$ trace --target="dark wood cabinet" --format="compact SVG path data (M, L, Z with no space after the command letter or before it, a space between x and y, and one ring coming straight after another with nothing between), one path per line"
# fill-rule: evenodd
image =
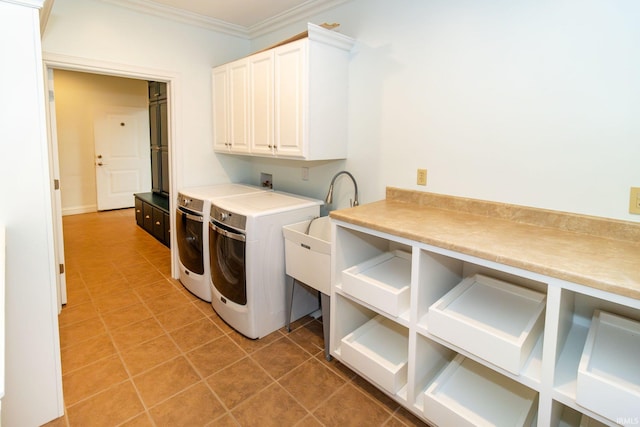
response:
M170 222L168 197L155 193L152 192L148 193L139 193L134 195L135 199L136 221L137 225L142 228L168 247L170 247Z
M156 82L149 82L149 113L150 135L151 172L152 180L152 192L169 196L169 172L168 149L168 120L167 97L167 87L166 83Z

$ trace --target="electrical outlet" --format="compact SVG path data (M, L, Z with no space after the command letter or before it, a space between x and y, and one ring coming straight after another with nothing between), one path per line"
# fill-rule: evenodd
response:
M427 186L427 170L425 169L418 169L417 172L417 185Z
M640 187L631 187L630 193L629 208L629 213L636 214L640 214Z
M262 187L273 189L273 183L272 174L265 173L261 173L260 178L260 182Z
M301 170L302 180L304 181L308 181L309 179L309 168L307 167L302 167Z

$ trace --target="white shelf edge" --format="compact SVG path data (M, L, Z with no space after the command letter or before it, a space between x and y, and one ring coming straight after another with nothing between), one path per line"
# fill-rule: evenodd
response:
M542 383L541 372L538 373L538 377L534 376L532 372L532 363L536 362L542 365L542 351L543 333L539 336L530 356L521 371L520 375L515 375L512 373L488 362L467 351L423 330L418 330L419 335L446 347L478 363L491 369L497 373L524 385L525 386L534 390L540 392L542 388Z
M370 304L360 300L356 298L350 294L343 291L341 285L337 284L335 287L335 291L342 297L346 298L387 318L409 329L410 329L410 308L401 313L400 316L394 317L389 314Z

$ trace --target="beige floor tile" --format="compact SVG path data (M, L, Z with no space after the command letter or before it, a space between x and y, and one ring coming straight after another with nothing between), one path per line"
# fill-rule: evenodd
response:
M286 337L282 337L274 342L252 354L253 359L271 375L276 379L278 379L306 361L312 356Z
M70 427L110 427L126 421L143 412L144 408L131 382L126 381L100 393L94 397L67 408L67 414Z
M187 357L196 368L202 377L207 377L224 368L234 363L240 359L246 356L245 352L226 336L223 336L214 340L187 353Z
M178 329L171 331L170 334L182 350L182 351L187 352L221 337L224 335L220 328L213 323L209 318L202 318L192 323L184 326Z
M225 410L218 400L210 390L202 381L195 385L170 398L170 399L152 408L150 412L155 422L159 426L202 426L218 418L224 414Z
M143 271L138 272L134 273L130 273L125 276L130 286L136 288L141 287L157 282L161 281L166 280L160 271L154 266L147 264Z
M220 398L227 408L232 409L274 382L274 381L262 368L249 357L247 357L234 364L221 370L206 379L208 384Z
M255 426L265 427L272 426L276 427L293 426L299 422L308 415L308 412L289 394L278 384L274 383L256 395L246 401L231 411L232 415L237 419L242 426L250 427Z
M181 305L190 303L182 293L173 288L170 292L145 299L144 302L155 315L171 310L174 310Z
M121 352L122 357L129 372L133 376L150 369L177 356L181 352L167 335L162 335L139 345L131 347Z
M318 361L312 358L295 369L283 376L278 382L303 405L307 409L311 411L323 402L340 387L347 381L325 367Z
M200 381L200 378L188 362L183 356L179 356L137 376L133 376L133 380L143 400L148 407L153 406L194 384Z
M146 412L144 412L118 426L119 427L156 427L152 421L149 414Z
M258 339L250 339L245 337L241 334L235 331L231 331L227 334L231 339L248 353L252 353L274 342L283 336L280 331L276 331L270 334L265 337Z
M110 337L106 334L102 334L97 336L66 347L61 351L62 373L66 374L104 358L115 354L116 350Z
M367 426L382 425L391 418L391 413L363 393L351 384L348 383L332 395L313 412L314 416L322 423L328 426Z
M80 342L105 333L106 330L102 321L100 318L93 318L88 320L70 325L70 326L59 328L61 347L62 349L72 344L76 344Z
M152 313L147 309L145 305L141 303L136 303L138 304L129 305L122 308L112 310L102 314L103 320L109 330L113 330L121 327L147 319L152 318Z
M150 318L145 320L121 327L111 331L111 334L115 344L120 351L122 351L132 346L137 345L149 340L157 337L165 333L159 323L154 318Z
M142 286L133 288L136 293L142 301L145 301L155 297L169 293L175 290L175 288L172 283L164 279L158 281L151 283L146 284Z
M185 326L196 321L204 318L203 313L191 303L186 304L179 304L176 309L163 312L156 315L157 319L160 323L168 332Z
M98 297L92 296L96 308L102 313L104 313L132 305L139 304L141 301L133 291L133 290L126 288L127 289L122 289L115 292L102 295Z
M71 405L106 389L127 379L128 375L119 357L113 356L102 359L63 376L63 390L66 405Z
M324 347L323 328L322 323L316 320L313 320L292 331L288 336L290 339L303 348L311 354L315 354L320 350L324 351Z
M87 302L73 306L64 306L58 318L59 324L60 327L64 327L83 321L98 317L98 312L91 302L92 301L87 301Z

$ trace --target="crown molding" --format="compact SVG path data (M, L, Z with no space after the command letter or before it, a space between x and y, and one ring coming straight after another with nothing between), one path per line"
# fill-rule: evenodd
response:
M247 28L249 38L252 39L272 32L299 21L305 20L312 16L331 9L353 0L309 0L300 5L265 20Z
M160 4L147 0L101 0L101 1L140 12L187 24L201 27L233 36L250 39L261 36L284 27L295 22L306 19L314 15L325 11L352 0L309 0L296 7L267 19L252 26L246 27L169 6Z
M9 3L27 7L30 7L39 9L43 7L44 0L0 0L0 2Z
M156 3L146 0L101 0L101 1L119 6L139 12L148 14L183 23L197 26L234 36L249 39L249 34L245 27L233 24L220 20L177 8Z

